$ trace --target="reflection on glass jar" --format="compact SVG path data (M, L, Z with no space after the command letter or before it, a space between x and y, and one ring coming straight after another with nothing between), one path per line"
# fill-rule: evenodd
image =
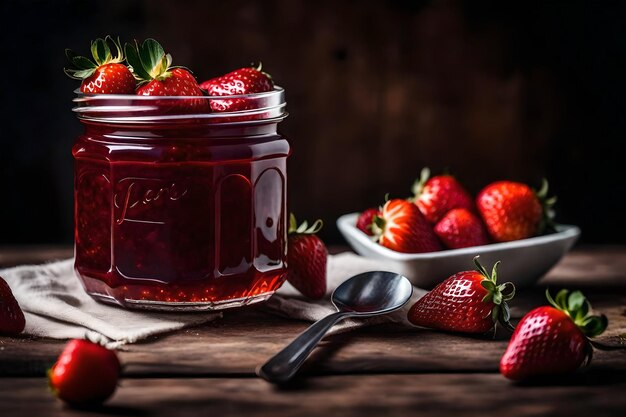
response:
M78 95L76 110L86 129L74 144L75 172L75 268L87 292L98 300L115 303L128 307L168 310L205 310L238 306L267 299L284 282L286 267L286 161L290 151L288 141L277 132L277 124L285 117L283 89L278 88L272 92L247 96L257 109L233 113L177 114L173 104L178 98L135 96Z

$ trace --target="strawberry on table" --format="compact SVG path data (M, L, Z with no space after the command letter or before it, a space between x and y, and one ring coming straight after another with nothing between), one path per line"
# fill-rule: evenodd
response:
M22 332L25 326L25 317L7 282L0 276L0 334L12 335L16 335Z
M128 63L131 67L134 75L140 82L140 86L136 90L136 95L159 96L204 96L194 76L187 69L180 67L172 67L172 58L170 54L166 54L162 46L155 39L146 39L142 44L134 43L126 43L125 48ZM185 100L180 103L179 107L197 112L208 111L207 99L202 98Z
M420 178L413 184L412 191L414 195L412 199L429 222L434 224L440 220L446 213L455 208L464 208L471 211L474 211L474 203L472 198L469 194L453 176L449 175L441 175L430 178L430 171L427 167L421 170Z
M416 302L409 311L408 320L414 325L441 330L466 333L485 333L491 330L499 323L511 330L509 306L506 302L513 298L515 293L515 286L510 282L497 285L497 269L499 262L494 265L490 275L480 263L477 256L473 259L478 270L464 271L450 276Z
M483 189L477 197L476 205L490 235L495 242L504 242L528 238L542 233L547 228L552 226L553 212L552 207L556 201L556 197L548 198L548 183L544 179L541 189L535 193L530 187L522 183L507 181L494 182Z
M88 340L74 339L67 344L57 361L48 372L49 385L55 395L67 403L80 406L87 405L94 405L102 403L112 395L116 388L121 369L120 363L115 352Z
M474 213L464 208L457 208L448 212L434 227L434 232L447 248L453 249L484 245L489 244L489 238L482 222Z
M415 204L403 199L393 199L386 202L381 211L380 215L375 216L372 230L379 243L383 246L399 252L410 253L418 253L438 251L442 249L440 244L431 227Z
M324 242L315 234L322 228L322 221L318 220L309 227L306 221L298 226L294 215L290 214L290 220L288 242L288 271L287 280L299 291L305 296L312 299L320 299L325 296L327 286L326 279L326 271L328 252Z
M204 81L199 85L202 89L206 90L209 96L216 96L239 95L258 93L272 91L274 86L271 76L261 70L261 64L257 67L246 67L238 69L221 76ZM211 100L211 110L218 112L237 111L249 109L248 101L243 98L238 99L220 100Z
M119 40L113 40L109 35L103 39L99 38L91 42L91 52L93 57L93 61L88 58L80 56L66 48L66 55L69 61L76 68L65 69L66 74L72 78L82 80L80 88L81 92L87 93L110 94L134 94L136 83L134 76L128 68L122 63L125 58ZM113 44L117 51L115 56L112 55L108 42Z
M372 226L375 217L380 216L381 212L379 208L369 208L361 213L358 218L356 223L356 227L364 233L369 236L373 236Z
M609 324L605 315L590 315L591 306L580 291L570 293L566 290L561 290L554 300L546 290L546 296L551 306L538 307L525 315L519 323L500 362L500 373L511 380L522 380L537 376L570 373L579 368L586 359L590 362L592 354L592 342L588 339L602 333Z

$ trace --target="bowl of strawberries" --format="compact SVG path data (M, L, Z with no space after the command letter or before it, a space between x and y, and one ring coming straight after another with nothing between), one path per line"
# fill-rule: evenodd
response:
M498 181L485 186L474 199L452 175L430 176L430 171L425 168L413 187L414 197L407 199L389 199L380 207L341 216L337 221L338 228L355 252L366 257L380 260L388 270L403 274L419 287L432 288L450 275L460 270L471 269L473 258L478 254L487 265L502 261L499 274L519 287L529 287L551 269L572 247L581 234L577 226L555 224L553 206L557 198L548 197L548 185L545 180L537 191L525 184L511 181Z

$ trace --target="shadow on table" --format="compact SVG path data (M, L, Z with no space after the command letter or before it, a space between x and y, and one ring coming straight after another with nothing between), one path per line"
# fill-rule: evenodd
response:
M626 369L616 369L612 367L592 366L593 367L573 374L550 377L544 377L522 382L516 382L515 385L521 387L539 387L548 386L552 387L589 386L606 386L619 384L623 384L626 380Z
M128 416L141 417L148 416L149 414L148 410L138 408L121 406L115 406L104 404L99 405L85 406L73 406L65 405L64 408L69 411L70 410L79 412L82 414L106 415L117 416Z
M574 387L597 386L607 386L623 384L626 380L626 369L603 368L599 367L577 373L555 377L543 377L532 380L521 382L516 382L511 385L522 388L527 387ZM313 387L312 374L305 373L297 376L288 383L274 386L277 391L299 391L309 389Z

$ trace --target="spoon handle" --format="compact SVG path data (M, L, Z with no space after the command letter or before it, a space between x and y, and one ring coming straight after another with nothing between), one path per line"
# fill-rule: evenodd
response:
M333 326L339 321L351 315L344 312L337 312L327 316L313 324L289 344L263 365L257 369L257 375L270 382L277 383L284 383L293 377L313 349L329 330Z

